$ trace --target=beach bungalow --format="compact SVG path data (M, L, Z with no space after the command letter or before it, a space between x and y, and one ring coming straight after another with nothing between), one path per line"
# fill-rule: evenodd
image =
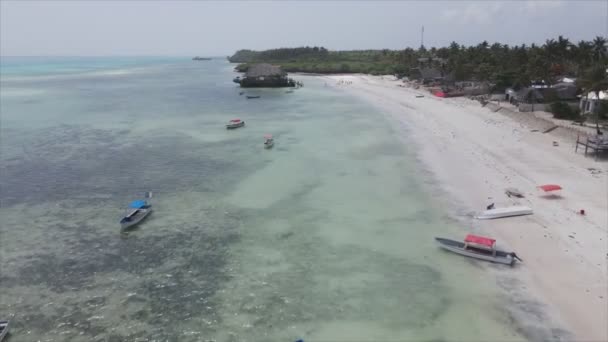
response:
M582 113L595 113L599 110L599 106L601 101L608 101L608 90L599 92L599 99L595 92L590 92L585 95L587 96L582 96L580 100L579 107Z
M296 87L296 82L292 79L288 78L286 72L282 70L280 66L273 65L265 63L257 64L249 66L244 76L240 80L240 86L245 88L248 87Z
M440 69L434 68L421 67L417 68L412 68L411 73L412 78L420 81L424 84L435 83L440 83L444 78L442 73Z

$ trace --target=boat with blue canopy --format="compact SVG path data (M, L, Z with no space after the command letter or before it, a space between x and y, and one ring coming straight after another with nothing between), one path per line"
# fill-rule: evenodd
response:
M152 211L151 206L146 200L135 200L130 203L126 213L124 217L120 220L121 230L122 232L138 224Z

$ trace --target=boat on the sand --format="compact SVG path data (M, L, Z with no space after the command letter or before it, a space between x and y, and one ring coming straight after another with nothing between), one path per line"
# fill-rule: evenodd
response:
M505 190L505 194L509 197L514 197L521 198L525 197L521 191L515 188L511 187L512 188L506 188Z
M474 217L477 219L494 219L508 217L516 216L529 215L533 213L532 209L528 207L524 206L512 206L510 207L496 208L485 210L478 215Z
M229 121L229 122L226 126L227 129L235 129L241 127L242 127L246 124L245 123L243 120L239 119L233 119Z
M0 320L0 342L4 340L4 339L8 334L9 330L9 326L10 322L9 320Z
M495 239L468 234L465 238L463 242L444 238L436 237L435 239L438 243L440 248L465 256L482 260L514 266L516 260L523 261L513 252L507 252L496 249L495 245L496 241Z
M274 140L272 136L273 135L268 134L264 136L264 148L269 149L273 147L274 145Z
M129 204L129 207L126 214L120 221L121 231L125 232L124 231L140 223L152 210L151 205L147 201L143 200L135 200Z

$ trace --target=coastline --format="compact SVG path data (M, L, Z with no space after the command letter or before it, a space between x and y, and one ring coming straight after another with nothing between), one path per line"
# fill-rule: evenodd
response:
M605 162L596 162L593 157L586 157L580 152L575 155L572 136L567 129L565 133L545 134L533 131L523 116L510 115L482 107L476 102L463 98L439 99L424 91L398 86L398 82L390 77L359 75L317 76L334 86L359 97L383 111L400 131L406 126L409 136L403 138L404 143L415 143L417 157L433 174L439 185L446 193L455 217L461 222L463 235L470 230L497 238L499 246L516 251L525 261L512 272L504 272L499 268L490 268L497 277L497 285L505 290L507 299L513 304L513 315L520 313L536 319L536 324L547 326L555 339L559 339L561 327L573 334L576 340L597 341L608 340L605 323L608 319L607 250L608 169ZM493 201L497 207L520 204L533 208L535 215L499 220L478 221L458 213L479 211ZM564 188L561 199L547 199L536 191L536 186L547 183L559 184ZM504 188L515 187L525 193L525 198L514 200L504 195ZM531 300L538 302L543 312L529 313L524 306ZM335 85L338 80L348 80L348 85ZM586 215L578 215L579 209L585 209ZM531 340L540 336L529 335Z

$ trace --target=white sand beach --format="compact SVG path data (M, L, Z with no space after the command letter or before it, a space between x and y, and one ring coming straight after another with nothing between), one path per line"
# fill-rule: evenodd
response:
M507 292L514 294L522 291L544 304L551 317L575 335L577 340L594 341L608 341L607 325L608 319L607 273L608 243L608 170L606 161L596 161L580 152L575 154L573 136L567 134L535 132L521 120L481 107L479 103L465 98L437 98L425 91L399 86L402 82L390 77L376 77L364 75L337 75L324 78L328 84L352 93L376 105L394 120L398 130L402 130L404 143L414 143L419 159L434 175L440 186L447 194L445 199L454 209L454 216L462 222L463 235L470 230L496 238L500 246L517 252L525 262L516 266L515 274L523 286ZM480 221L457 213L480 211L493 202L499 207L514 205L530 206L534 211L534 215L497 220ZM545 198L536 187L542 184L560 184L563 188L562 197ZM526 194L523 199L508 198L504 192L507 187L514 187ZM490 272L496 272L499 280L501 269L492 267ZM580 209L584 209L586 214L579 214Z

